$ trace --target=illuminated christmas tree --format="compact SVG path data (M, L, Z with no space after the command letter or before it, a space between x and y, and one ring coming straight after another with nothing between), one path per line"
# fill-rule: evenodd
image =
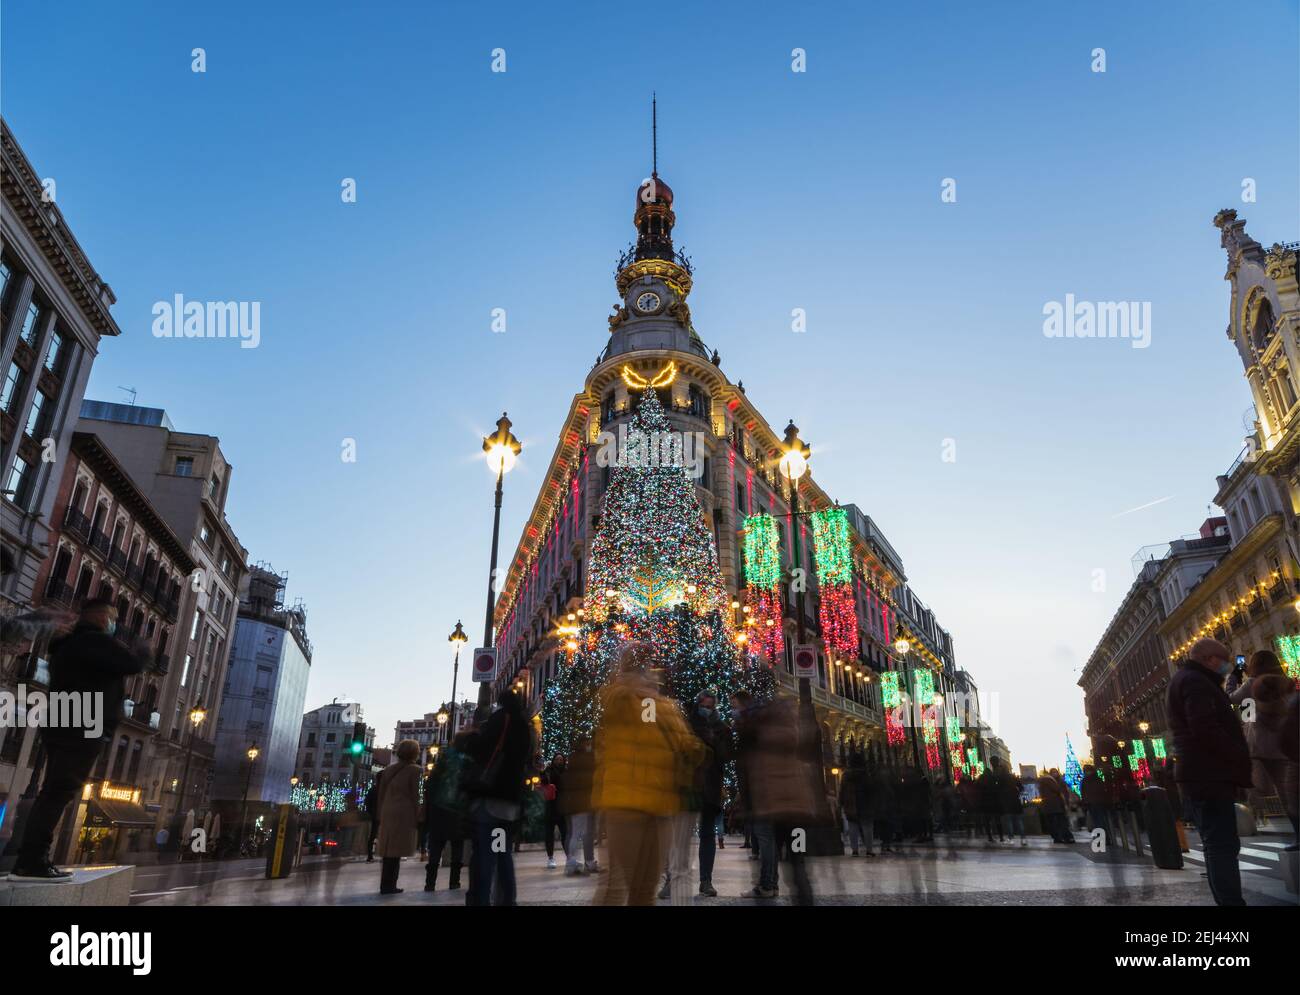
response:
M1081 794L1081 786L1083 778L1083 772L1068 735L1067 736L1067 750L1063 780L1077 796Z
M695 494L695 485L681 457L681 434L672 431L654 391L646 389L612 463L603 511L593 542L582 619L566 664L547 686L543 710L543 754L570 753L576 741L593 735L598 717L597 693L612 675L626 641L649 641L667 675L668 693L684 704L705 688L717 689L719 711L727 717L730 693L743 686L770 698L774 684L757 675L753 660L738 650L728 594L718 564L714 537Z

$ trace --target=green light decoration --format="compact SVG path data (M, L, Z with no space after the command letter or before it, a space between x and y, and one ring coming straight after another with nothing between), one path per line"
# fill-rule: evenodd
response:
M899 686L899 675L895 672L886 672L881 676L882 696L883 705L887 709L898 707L901 702L901 698Z
M924 706L931 705L934 694L934 687L932 674L924 668L916 670L914 677L914 691L916 700Z
M955 714L947 716L946 723L947 740L950 745L954 745L960 742L961 731L959 717Z
M1133 750L1131 755L1138 760L1146 758L1145 743L1140 739L1132 741Z
M816 511L811 517L814 537L814 552L820 596L819 611L823 641L829 651L838 658L855 658L859 652L856 606L852 585L852 552L846 513L840 507Z
M747 517L744 523L744 548L746 581L749 585L764 590L771 590L779 585L781 577L779 534L776 521L770 514L760 514Z
M1139 761L1136 756L1131 755L1127 757L1129 769L1135 772L1138 770Z
M846 512L841 508L832 508L813 513L810 517L813 527L815 559L820 585L852 584L852 564L851 547Z
M1284 669L1287 676L1293 680L1300 680L1300 635L1285 635L1276 638L1275 644Z
M681 464L620 459L611 467L603 508L592 542L582 624L575 638L578 647L543 691L542 754L547 760L559 753L570 755L580 741L593 737L599 720L599 692L610 678L627 640L644 641L652 646L657 664L666 671L669 696L685 704L706 688L716 689L721 717L729 719L731 692L745 687L760 699L773 697L776 685L766 666L741 666L729 598L718 563L713 533L695 494L695 482ZM646 390L628 427L628 436L653 439L672 431L654 390Z
M780 588L782 574L781 569L780 538L776 520L766 513L747 517L745 524L744 555L747 587L746 601L755 624L751 636L751 651L763 653L769 662L779 659L783 651L783 607Z
M1163 738L1153 737L1151 741L1153 755L1160 760L1165 760L1167 757L1165 744Z
M1118 769L1122 766L1122 759L1120 755L1116 754L1111 757L1113 766Z

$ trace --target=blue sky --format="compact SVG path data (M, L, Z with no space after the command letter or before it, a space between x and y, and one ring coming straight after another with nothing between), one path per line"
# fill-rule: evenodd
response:
M867 509L903 556L912 585L954 635L958 659L999 702L1000 729L1018 762L1062 762L1064 734L1085 740L1078 671L1131 581L1134 550L1195 530L1241 441L1250 397L1225 329L1228 291L1213 213L1234 206L1263 244L1299 238L1296 3L1166 4L811 4L767 13L743 3L659 5L389 4L64 4L11 0L4 4L0 106L40 175L56 179L59 203L84 249L116 293L121 339L104 343L87 394L167 408L178 429L216 434L235 468L227 514L251 556L290 573L290 595L306 599L316 656L307 705L358 697L381 735L448 696L451 666L446 636L458 617L480 639L493 481L478 457L479 438L506 407L527 449L507 484L502 548L514 547L573 393L606 340L614 258L630 239L634 190L648 170L648 95L659 91L661 173L676 191L677 238L695 260L694 325L777 428L792 416L814 446L814 475L833 496ZM261 345L153 338L151 305L180 293L193 300L261 300ZM1082 300L1151 301L1152 345L1044 338L1042 306L1069 293ZM357 179L358 203L341 203L342 178ZM507 309L507 333L491 334L490 312ZM791 309L806 309L808 332L790 332ZM190 72L192 48L206 49L207 73ZM490 73L492 49L506 49L507 73ZM807 50L807 73L789 71L794 47ZM342 439L357 439L357 463L341 462ZM957 180L957 203L940 202L944 177ZM1256 180L1258 203L1241 203L1243 178ZM1093 48L1106 49L1107 72L1090 72ZM1091 590L1095 568L1107 571L1107 591ZM941 460L944 439L956 440L956 462Z

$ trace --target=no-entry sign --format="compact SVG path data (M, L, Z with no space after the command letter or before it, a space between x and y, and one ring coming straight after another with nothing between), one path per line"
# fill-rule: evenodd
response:
M474 651L471 679L476 682L493 681L496 676L496 648L479 648Z
M794 674L796 678L804 678L815 679L817 675L817 656L814 644L796 644L794 648Z

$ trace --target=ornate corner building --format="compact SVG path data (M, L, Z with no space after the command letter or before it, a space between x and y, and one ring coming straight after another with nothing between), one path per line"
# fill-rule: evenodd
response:
M1222 210L1214 217L1228 261L1225 276L1231 287L1227 337L1237 350L1254 403L1256 421L1239 455L1217 479L1213 501L1225 514L1207 520L1198 532L1144 552L1137 578L1085 667L1080 680L1095 754L1112 750L1114 741L1142 739L1140 725L1146 724L1148 738L1165 740L1164 690L1170 676L1195 640L1209 636L1225 641L1239 656L1267 648L1277 653L1293 676L1300 677L1300 616L1296 608L1300 584L1300 538L1296 524L1300 505L1300 297L1297 293L1297 243L1275 244L1267 251L1247 233L1235 210Z
M638 238L618 259L614 280L619 299L608 318L609 340L570 405L541 487L512 556L504 566L494 617L499 662L497 683L525 692L538 725L545 686L566 663L566 625L571 629L582 607L591 548L610 472L596 457L601 447L632 416L640 391L655 390L673 430L699 441L702 470L695 492L711 530L738 628L746 623L745 530L748 517L764 512L775 519L782 563L802 567L809 580L803 628L819 650L812 697L831 764L850 747L887 760L882 676L893 673L906 701L916 673L928 673L921 685L943 695L960 695L974 684L954 664L952 639L908 588L901 559L870 518L853 505L845 505L852 564L852 600L857 623L857 646L854 652L827 652L808 513L838 507L808 472L797 481L801 563L795 563L789 482L777 470L784 443L743 388L723 372L719 353L706 346L692 324L689 297L695 284L692 262L674 246L674 193L656 171L637 191L633 220ZM786 584L778 598L783 651L763 655L776 673L780 693L797 694L791 650L798 624L798 603ZM921 765L925 750L914 727L911 742L891 738L898 761ZM987 726L975 718L961 724L969 746L986 759L980 733L991 737ZM906 661L894 647L900 637L910 643Z

